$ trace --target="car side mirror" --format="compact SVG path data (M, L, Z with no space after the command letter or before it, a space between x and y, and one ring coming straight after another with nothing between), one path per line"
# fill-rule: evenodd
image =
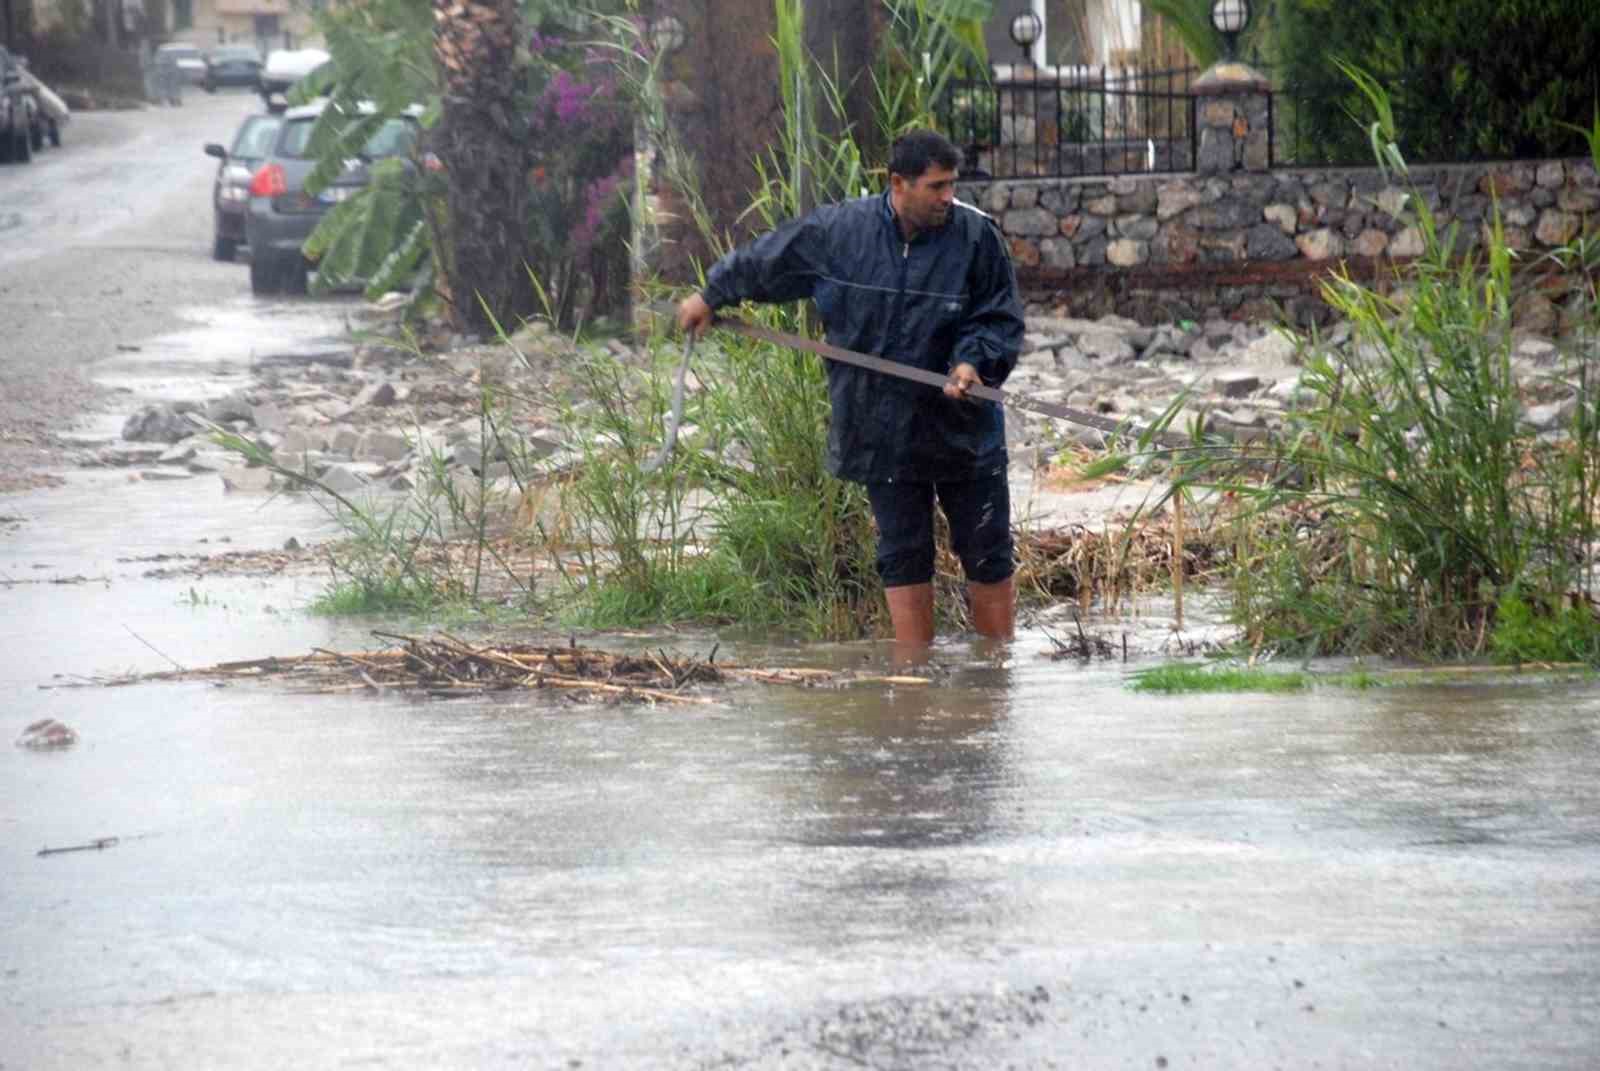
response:
M222 160L226 160L228 156L228 152L221 144L215 143L207 143L204 147L205 154Z

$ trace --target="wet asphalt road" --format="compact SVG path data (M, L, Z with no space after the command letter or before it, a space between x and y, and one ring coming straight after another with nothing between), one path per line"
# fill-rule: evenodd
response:
M82 741L60 754L0 749L0 1068L194 1067L843 1068L1596 1068L1600 1056L1600 691L1589 681L1418 688L1291 697L1147 698L1126 690L1123 666L1051 662L1035 632L1000 657L955 640L940 646L932 688L736 689L698 710L587 707L534 695L450 703L191 684L65 689L72 677L360 645L373 624L306 617L313 580L155 580L148 558L215 547L262 548L327 533L313 508L225 497L204 480L160 486L94 470L68 473L66 486L0 497L0 737L45 716L73 725ZM249 100L191 97L185 108L68 128L85 160L42 155L112 204L70 217L54 188L0 167L0 204L42 204L20 225L49 248L0 254L0 301L7 314L70 280L104 287L91 313L61 305L0 361L80 364L124 400L237 386L258 338L316 338L338 313L310 302L252 303L242 268L210 262L203 141L222 138ZM723 659L820 665L886 665L876 645L773 647L723 636ZM113 153L94 165L94 138L109 149L136 147L171 190L122 190ZM705 652L718 637L682 635L608 640ZM42 857L36 851L111 836L114 848ZM82 434L114 434L116 413L90 417Z

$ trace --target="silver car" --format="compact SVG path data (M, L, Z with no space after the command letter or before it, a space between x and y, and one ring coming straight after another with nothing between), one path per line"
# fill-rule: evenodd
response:
M301 247L328 210L363 188L370 180L369 165L379 158L410 155L419 133L416 111L386 120L368 140L360 155L347 161L341 174L315 197L305 192L305 183L318 161L310 152L311 131L329 103L321 101L285 111L274 144L251 178L245 228L250 254L250 272L252 293L304 292L309 268Z
M213 186L214 234L213 257L220 261L233 261L238 246L246 242L245 217L249 201L249 187L255 172L272 146L281 120L278 115L262 114L245 117L229 148L217 143L209 143L204 146L205 153L220 160Z

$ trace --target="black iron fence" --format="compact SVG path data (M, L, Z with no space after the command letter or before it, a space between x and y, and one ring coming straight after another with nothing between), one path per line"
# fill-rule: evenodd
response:
M1147 70L1109 67L1019 67L1000 67L992 78L977 76L951 81L935 112L941 131L963 150L962 177L1017 178L1189 171L1195 167L1195 104L1189 86L1198 69Z

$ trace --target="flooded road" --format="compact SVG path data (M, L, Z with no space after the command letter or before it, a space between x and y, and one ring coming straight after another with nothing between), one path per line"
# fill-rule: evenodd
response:
M1594 779L1600 701L1588 684L1434 688L1360 695L1155 699L1127 693L1119 669L1052 663L1024 638L1003 665L955 644L939 651L946 678L932 688L739 689L695 711L584 706L532 697L456 702L285 695L270 688L158 685L86 692L17 693L13 722L45 710L76 725L84 742L64 754L0 754L6 1067L184 1066L861 1067L1592 1067L1600 1038L1600 794ZM854 663L881 655L865 646L798 652L740 650L739 657ZM36 849L120 836L109 849L39 858Z
M220 493L216 477L162 483L98 469L68 471L64 487L0 497L0 727L11 740L40 717L70 724L80 742L59 753L0 748L0 1068L516 1067L521 1068L1594 1068L1600 1055L1600 697L1592 682L1533 681L1283 696L1147 697L1127 690L1124 664L1054 662L1036 630L1000 654L952 640L936 649L931 687L856 685L842 690L739 686L692 710L581 705L538 694L441 702L385 695L295 695L279 685L63 687L85 677L369 645L372 623L308 617L321 577L164 578L151 572L218 549L263 550L333 534L312 502ZM96 310L94 329L63 318L98 383L128 399L214 396L236 387L263 356L330 345L344 324L339 303L254 303L239 267L204 263L203 217L161 254L206 285L161 296L131 286L142 313ZM719 661L888 668L886 646L771 647L724 638ZM718 636L665 635L606 641L706 653ZM114 436L126 408L84 421L74 432L86 443ZM132 264L127 233L97 217L92 236ZM19 267L0 259L0 293L33 294ZM104 850L36 854L116 837Z

